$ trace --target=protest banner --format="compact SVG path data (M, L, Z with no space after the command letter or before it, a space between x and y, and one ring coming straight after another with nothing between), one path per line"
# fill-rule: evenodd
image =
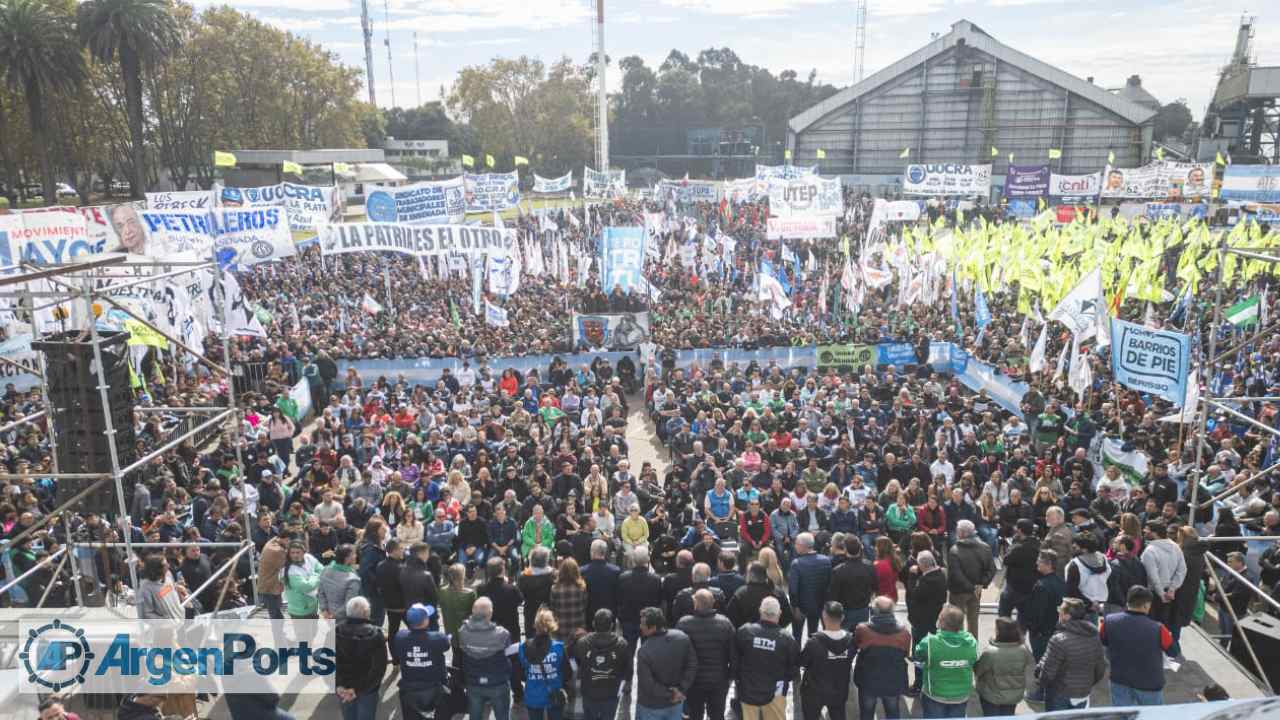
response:
M516 230L477 226L455 225L417 225L368 222L335 224L321 227L319 231L319 243L323 256L356 252L391 252L428 257L432 256L506 254L515 246Z
M843 189L839 179L824 180L816 175L789 180L774 180L769 184L770 217L787 218L811 218L842 215L844 211Z
M800 218L771 218L767 219L767 239L835 238L836 233L836 217Z
M787 180L809 176L817 174L818 166L798 166L790 165L770 166L757 164L755 170L755 180L760 181L768 181L777 179Z
M293 243L287 207L259 207L255 208L224 208L216 215L218 232L214 240L215 248L231 248L234 252L232 263L241 267L295 255L296 251Z
M205 190L199 191L180 191L147 193L147 210L208 210L214 207L214 192Z
M518 291L520 284L520 269L516 261L517 254L512 253L503 255L491 254L487 256L486 272L488 279L488 292L494 295L505 296L513 295Z
M1184 198L1205 197L1210 196L1213 177L1213 163L1183 163L1164 161L1156 161L1137 168L1120 168L1108 166L1105 171L1105 178L1101 193L1102 198L1160 199L1180 200Z
M819 345L816 349L817 366L821 368L832 367L861 369L868 365L876 365L879 357L877 347L873 345L847 344Z
M1184 334L1148 328L1142 325L1112 318L1111 322L1112 332L1112 371L1116 381L1127 387L1162 398L1179 407L1186 397L1186 386L1190 368L1190 337Z
M1210 197L1214 178L1213 163L1184 163L1165 161L1164 170L1168 182L1167 199L1175 201L1194 198L1202 198L1206 200Z
M256 187L214 187L219 206L225 208L252 208L281 206L287 209L290 230L311 231L321 224L341 221L341 204L338 198L338 189L333 186L312 186L283 182L278 184Z
M533 192L538 193L561 193L566 192L572 187L573 177L571 172L561 177L552 179L544 178L534 173L534 185Z
M485 316L486 324L495 327L505 327L509 326L508 311L485 300Z
M39 243L24 248L30 261L38 264L65 263L77 257L107 252L128 251L121 240L121 235L127 233L139 243L142 239L136 222L136 211L144 209L144 202L126 202L115 205L76 207L63 206L22 210L18 214L28 217L52 215L56 217L36 220L26 224L29 229L28 235L39 235ZM73 220L58 220L56 216L79 215L83 220L83 227Z
M1280 203L1280 165L1241 165L1233 164L1226 167L1220 193L1221 200L1267 203Z
M1055 204L1071 204L1079 201L1090 202L1096 199L1101 189L1102 176L1100 172L1081 175L1062 175L1051 172L1049 183L1048 194Z
M986 197L990 195L991 164L973 165L946 163L908 165L904 173L903 184L903 194L978 196Z
M95 241L90 239L84 216L71 207L70 212L57 212L21 213L13 215L3 216L5 224L0 226L5 236L0 252L8 252L10 257L4 264L9 265L24 261L40 265L67 263L79 257L105 252L104 241Z
M918 363L914 347L909 343L882 343L877 346L879 363L885 365L905 366Z
M132 253L156 258L170 256L182 253L193 253L201 258L208 258L214 243L214 238L218 233L218 226L213 213L209 211L176 211L149 211L137 213L144 240L139 244L133 242L131 231L122 230L122 242Z
M647 287L644 282L642 273L644 261L645 231L643 227L605 227L601 247L601 287L607 293L611 293L615 287L619 287L625 292L643 292Z
M719 198L720 184L708 181L665 180L660 182L657 188L656 199L661 200L672 200L678 203L713 202Z
M39 368L39 360L31 345L34 336L28 332L12 336L0 343L0 355L11 362L0 364L0 383L7 384L12 383L17 390L24 391L40 385Z
M768 195L769 179L745 178L740 180L726 181L723 188L723 194L731 203L754 202Z
M518 172L514 171L509 173L467 174L464 179L467 212L488 212L505 210L515 206L520 200Z
M602 348L606 350L633 350L650 338L650 321L649 312L601 314L579 314L575 312L572 316L573 343L575 348Z
M450 180L434 182L424 182L398 188L383 188L373 189L366 195L366 216L370 222L417 224L438 224L461 223L465 218L467 204L464 179L459 177Z
M597 171L584 166L583 187L583 197L593 199L599 199L626 194L625 170L612 170L605 172Z
M1208 203L1186 203L1164 202L1145 203L1143 215L1148 219L1157 220L1167 218L1179 218L1183 219L1194 218L1204 219L1208 217L1209 207Z
M1049 194L1051 175L1049 165L1010 165L1006 177L1004 195L1009 198L1037 198Z

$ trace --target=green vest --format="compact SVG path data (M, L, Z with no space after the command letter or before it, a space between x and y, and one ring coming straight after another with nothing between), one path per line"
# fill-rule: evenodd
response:
M916 647L916 656L925 663L924 693L933 699L943 702L959 702L968 698L974 689L974 666L978 656L977 643L973 636L964 631L956 632L940 631L924 638Z

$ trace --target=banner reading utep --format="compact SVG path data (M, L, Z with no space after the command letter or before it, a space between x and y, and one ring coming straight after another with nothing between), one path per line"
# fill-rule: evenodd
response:
M878 352L876 345L840 344L838 345L819 345L816 349L818 367L840 367L861 368L878 363Z
M538 193L559 193L566 192L571 188L573 179L572 173L567 173L563 176L558 178L550 179L539 176L535 172L534 177L534 185L533 192Z
M397 188L373 188L366 195L366 215L369 221L375 222L417 224L438 224L461 223L465 218L467 204L464 181L461 176L450 180L434 182L425 182Z
M986 197L990 194L991 164L975 165L944 163L937 164L918 164L908 165L905 171L903 181L903 190L904 194L979 196Z
M1010 165L1006 176L1005 187L1005 197L1016 198L1041 197L1048 194L1051 173L1048 165Z
M645 238L646 234L643 227L606 227L603 234L601 262L602 287L606 293L612 292L615 287L619 287L625 292L642 292L647 288L642 275L644 259Z
M506 210L517 205L520 199L518 184L519 180L518 172L514 171L510 173L494 173L475 175L468 174L464 176L467 212L485 212Z
M346 223L323 226L319 229L319 244L323 255L330 255L357 252L393 252L418 256L434 256L500 254L508 253L515 244L516 230L464 225L419 225L380 223Z
M1160 397L1180 407L1184 401L1190 366L1190 337L1184 334L1154 329L1117 319L1112 319L1112 370L1116 381L1125 386Z
M769 185L770 217L789 218L838 216L844 213L843 190L839 179L825 180L815 175L791 180L774 180Z
M575 348L602 349L612 351L633 350L650 338L650 320L648 312L597 314L583 314L573 313L572 318L573 344Z

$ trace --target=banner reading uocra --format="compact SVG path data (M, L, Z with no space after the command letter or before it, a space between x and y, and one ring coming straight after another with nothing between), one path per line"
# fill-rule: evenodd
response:
M903 180L903 193L908 194L978 196L986 197L990 194L991 164L973 165L942 163L940 164L915 164L907 166Z

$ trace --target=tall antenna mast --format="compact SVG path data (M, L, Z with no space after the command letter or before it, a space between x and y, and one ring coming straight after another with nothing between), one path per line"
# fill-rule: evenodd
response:
M607 172L609 168L609 148L607 106L606 59L604 45L604 0L597 0L597 15L596 52L598 92L597 149L597 157L600 164L600 172Z
M384 16L386 24L384 43L386 47L388 60L389 84L391 99L391 107L397 107L395 98L394 79L394 65L390 41L389 0L384 0Z
M854 73L854 83L860 82L864 77L864 61L866 41L866 25L868 5L868 0L857 0L855 40Z
M416 29L413 33L414 53L415 78L417 105L420 108L422 104L421 85L419 62L418 35Z
M369 103L376 107L376 100L372 43L372 29L369 15L368 0L361 0L362 12L361 19L365 53L366 69L366 82L368 91Z

